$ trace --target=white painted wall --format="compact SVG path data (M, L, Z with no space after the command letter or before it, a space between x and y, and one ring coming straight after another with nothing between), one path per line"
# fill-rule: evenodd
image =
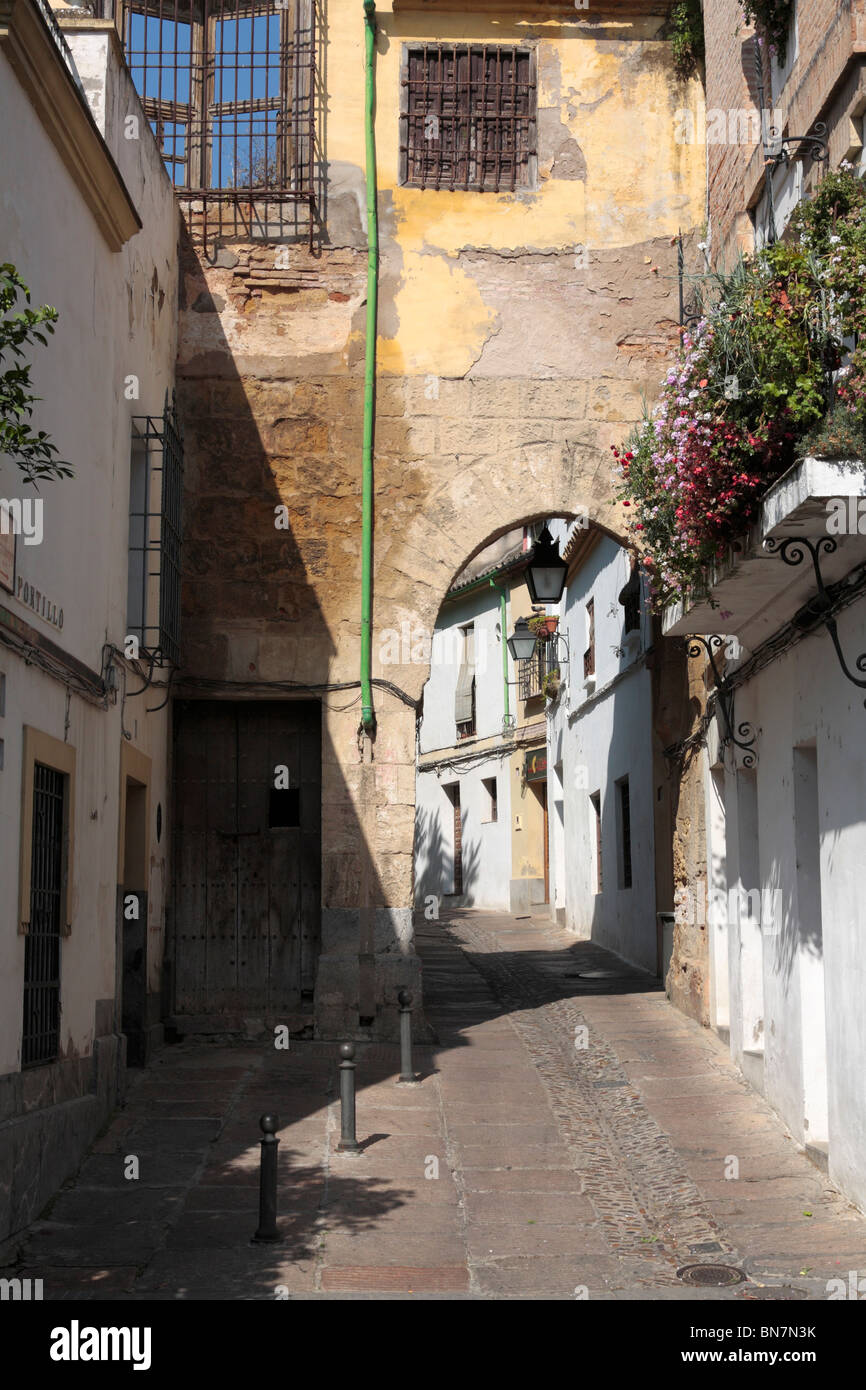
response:
M486 759L468 772L459 768L443 769L440 777L434 772L423 772L418 775L416 821L416 905L420 907L430 894L440 898L453 893L453 806L445 790L446 783L460 781L462 824L463 895L460 901L463 906L508 911L511 852L510 822L511 814L509 763L506 757ZM498 784L498 818L495 823L485 819L488 801L482 780L496 777Z
M444 607L438 618L434 634L430 675L424 691L424 713L421 729L420 753L452 746L456 741L454 698L460 665L461 649L460 628L472 623L475 629L476 687L476 738L482 739L501 734L504 713L499 592L487 585ZM510 604L507 609L510 622Z
M862 867L866 859L866 721L862 692L844 678L827 635L821 632L806 639L736 692L736 716L759 727L757 779L757 855L760 883L745 885L781 893L781 911L766 919L744 953L742 924L731 923L727 989L729 1000L732 1056L742 1064L743 1041L752 1032L750 1014L760 996L763 1067L757 1078L766 1095L800 1141L828 1141L830 1176L859 1206L866 1207L866 1094L862 1080L866 1063L866 957ZM731 769L730 754L725 782L726 874L728 885L742 875L742 775ZM866 604L861 600L838 615L840 642L850 661L866 648ZM813 817L809 780L817 773L817 822ZM710 853L714 855L719 841L710 824Z
M423 907L425 898L453 894L453 806L444 788L457 780L460 785L462 827L463 905L507 911L511 870L511 793L508 756L487 755L481 749L476 757L431 771L420 771L417 777L415 863L416 904ZM437 621L429 679L424 692L424 713L420 733L420 752L425 755L441 749L445 761L450 748L453 756L471 755L473 740L464 740L456 747L454 700L461 655L460 629L473 622L475 630L476 684L476 742L501 735L504 712L499 590L486 585L444 606ZM486 820L488 800L482 781L496 777L498 785L498 821Z
M591 939L654 973L657 960L652 791L651 694L650 675L636 660L647 642L647 617L643 614L641 632L624 643L624 611L617 599L630 573L627 553L612 539L603 535L570 582L562 600L560 626L570 642L570 664L560 697L549 713L548 766L562 765L564 816L563 835L552 835L555 883L563 882L566 927L582 938ZM627 776L630 781L632 888L620 888L621 841L616 783ZM584 684L583 656L586 646L586 604L591 597L595 605L596 682L593 690ZM603 893L595 892L595 823L590 797L595 791L601 795ZM568 526L560 521L550 528L562 542Z
M33 379L40 402L34 424L50 432L61 453L75 468L74 479L43 484L44 540L40 546L18 545L18 572L65 609L61 632L2 589L0 603L98 673L106 641L121 646L126 630L127 558L131 421L133 414L161 414L166 390L171 388L176 351L178 214L167 175L131 83L107 33L68 33L68 38L99 121L145 228L119 252L111 252L16 77L0 52L0 129L15 135L6 145L0 195L0 235L4 258L14 263L31 290L33 306L49 303L60 311L56 334L33 353ZM168 836L167 713L146 715L145 705L161 703L157 693L96 709L35 668L0 643L0 669L7 677L7 706L0 727L6 762L0 777L0 920L0 1074L19 1067L24 940L16 931L23 725L27 723L78 749L72 935L62 943L62 1052L91 1050L94 1000L115 995L115 905L122 726L134 747L153 759L149 930L153 946L149 989L159 988ZM0 459L0 497L29 495L12 463ZM140 139L124 140L122 120L131 112L139 112ZM124 400L123 378L134 373L141 379L138 401ZM164 829L158 846L152 824L161 801ZM142 683L131 675L131 690Z

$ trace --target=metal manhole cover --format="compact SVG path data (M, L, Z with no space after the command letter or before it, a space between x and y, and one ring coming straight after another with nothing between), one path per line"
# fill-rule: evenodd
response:
M729 1286L744 1282L745 1276L742 1271L732 1266L704 1263L684 1266L677 1271L677 1276L685 1283L695 1286Z

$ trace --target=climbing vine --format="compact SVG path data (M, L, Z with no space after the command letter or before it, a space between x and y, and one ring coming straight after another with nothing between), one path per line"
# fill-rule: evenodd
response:
M670 28L674 68L678 77L685 81L691 78L704 58L704 37L703 16L700 0L677 0L670 12Z
M787 45L795 0L741 0L745 20L756 27L768 43L771 55L775 56L780 66L784 66L787 56Z

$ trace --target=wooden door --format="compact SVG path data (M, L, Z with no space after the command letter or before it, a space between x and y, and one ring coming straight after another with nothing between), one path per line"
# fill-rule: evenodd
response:
M268 1018L295 1008L312 993L319 945L321 836L320 707L312 702L178 702L175 708L175 825L173 923L175 966L175 1012L182 1015L225 1014Z

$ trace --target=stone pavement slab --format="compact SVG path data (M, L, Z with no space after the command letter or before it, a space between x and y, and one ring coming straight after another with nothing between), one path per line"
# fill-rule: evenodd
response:
M866 1274L866 1222L808 1160L764 1100L750 1089L717 1039L673 1011L654 980L546 922L463 911L419 928L418 943L425 969L425 1009L438 1042L414 1049L418 1084L398 1086L399 1050L391 1045L357 1042L359 1155L339 1154L338 1049L335 1043L298 1042L279 1054L265 1039L228 1046L188 1041L165 1049L131 1083L127 1099L79 1170L36 1222L0 1252L0 1275L44 1278L47 1299L165 1300L370 1299L738 1300L827 1298L827 1280ZM258 1221L259 1116L268 1110L278 1115L278 1244L251 1244ZM677 1271L695 1262L735 1265L749 1277L737 1287L688 1288ZM587 988L577 972L605 968L617 972L610 989ZM738 1158L739 1177L728 1178L730 1156ZM129 1177L129 1157L138 1159L138 1176Z

